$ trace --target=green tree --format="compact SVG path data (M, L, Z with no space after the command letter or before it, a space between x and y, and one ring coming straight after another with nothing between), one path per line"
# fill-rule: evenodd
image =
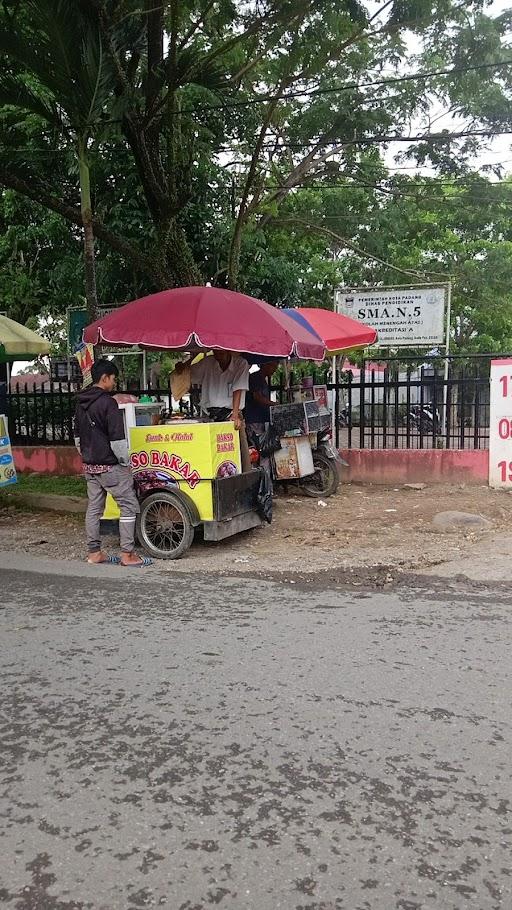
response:
M512 348L512 237L509 214L512 197L512 183L510 179L492 182L478 173L448 180L418 180L402 178L399 182L401 195L383 206L384 229L392 223L395 229L386 253L403 267L427 273L451 275L453 279L453 298L452 321L454 346L461 352L510 352ZM380 269L377 273L382 280L388 280L391 272Z
M315 196L311 188L304 195L293 220L308 238L313 220L315 230L329 241L332 254L338 256L341 267L341 283L347 285L404 284L425 280L445 282L450 276L453 281L452 316L452 340L455 348L462 352L510 352L512 348L512 236L509 214L512 197L511 179L492 181L479 173L429 178L381 175L379 182L374 184L373 203L364 215L360 210L362 199L368 200L368 181L361 188L354 184L330 190L319 189ZM355 219L356 227L350 224L351 217Z
M123 232L121 220L113 231L109 211L93 220L96 238L122 255L145 275L148 289L204 280L210 257L202 241L206 233L216 255L215 281L235 287L243 283L244 243L249 250L266 246L262 234L279 227L288 198L312 182L360 178L373 148L375 164L382 166L378 152L393 136L422 138L409 146L411 156L433 163L441 173L459 171L476 144L475 129L487 131L505 127L510 123L510 67L506 68L508 18L485 16L483 0L461 4L454 0L388 0L372 17L358 0L264 0L237 5L228 0L175 0L160 4L135 0L84 0L79 5L101 37L99 47L113 74L111 86L118 113L108 113L119 129L94 144L98 158L111 150L131 160L127 170L143 201L139 244ZM32 181L29 168L21 175L4 154L0 178L4 185L25 193L76 223L76 214L60 196ZM427 118L433 102L454 112L458 128L438 134ZM407 49L406 38L415 33L415 52ZM417 132L409 125L424 118ZM411 79L415 72L431 74ZM115 166L109 180L117 181ZM96 210L102 205L98 191Z
M80 260L81 246L80 238L71 234L65 222L56 214L35 206L27 199L11 191L5 191L0 196L0 292L1 308L12 318L24 324L36 319L45 308L56 314L65 312L67 306L79 304L83 298L83 277L76 263Z
M112 61L105 51L99 22L85 2L70 3L66 0L25 0L19 15L7 13L0 22L0 49L6 64L0 75L0 98L3 104L35 114L70 142L75 150L78 169L81 217L83 227L86 298L91 319L95 318L97 302L94 250L94 238L90 176L90 148L93 138L99 138L104 129L108 105L111 99Z

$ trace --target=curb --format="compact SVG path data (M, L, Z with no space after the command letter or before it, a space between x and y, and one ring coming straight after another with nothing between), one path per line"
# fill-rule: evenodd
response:
M68 496L56 494L44 494L24 492L11 492L5 501L12 505L22 505L37 511L51 511L80 514L85 514L87 507L87 499L70 495Z

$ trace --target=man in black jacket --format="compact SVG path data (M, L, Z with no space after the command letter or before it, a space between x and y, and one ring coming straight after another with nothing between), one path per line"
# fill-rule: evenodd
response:
M75 442L84 463L84 473L87 481L88 505L86 516L86 531L89 563L121 562L123 566L141 567L152 563L145 557L139 557L134 551L135 524L139 506L135 492L129 461L128 445L125 435L122 413L112 395L117 382L118 370L115 364L105 358L94 362L91 373L94 384L78 393L75 417ZM100 523L104 510L107 493L111 494L118 505L121 513L119 521L121 549L121 559L105 555L101 549Z

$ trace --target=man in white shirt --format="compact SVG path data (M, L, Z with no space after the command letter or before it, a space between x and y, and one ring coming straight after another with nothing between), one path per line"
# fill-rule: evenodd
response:
M227 420L233 420L236 429L240 429L243 422L241 413L245 405L245 396L249 386L249 365L245 359L229 351L214 351L212 356L205 357L197 363L190 366L191 378L191 385L201 385L201 411L214 419L222 417ZM179 374L185 367L191 365L191 360L184 364L177 364L176 370ZM225 415L220 413L226 411Z
M249 385L249 365L245 359L231 351L213 351L213 356L206 356L196 364L192 364L192 357L188 362L176 365L176 373L182 372L186 367L190 367L191 385L201 385L201 412L215 420L232 420L236 429L239 430L242 467L243 473L251 470L249 451L242 412L245 405L245 398Z

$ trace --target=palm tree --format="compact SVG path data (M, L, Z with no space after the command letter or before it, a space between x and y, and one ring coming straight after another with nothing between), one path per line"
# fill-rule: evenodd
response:
M14 16L0 20L0 52L6 60L0 76L0 103L36 114L72 143L77 158L84 245L85 283L88 314L92 321L96 318L97 299L90 173L90 158L92 143L108 125L108 109L112 99L113 78L110 59L104 48L99 21L89 5L79 0L25 0Z

